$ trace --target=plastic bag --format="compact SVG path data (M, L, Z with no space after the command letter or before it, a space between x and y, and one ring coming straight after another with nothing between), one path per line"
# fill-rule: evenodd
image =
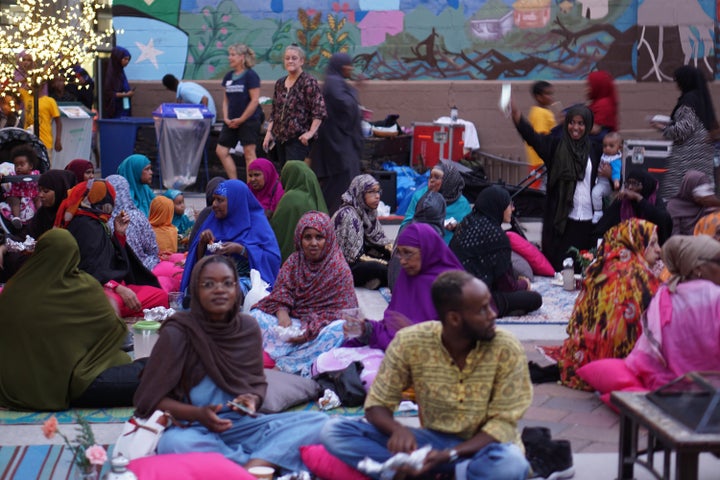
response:
M397 204L396 215L404 215L413 195L417 189L427 184L430 173L430 169L423 175L418 174L415 170L408 166L399 166L392 162L386 162L382 164L383 170L390 171L395 171L397 174Z
M268 289L269 288L269 284L263 280L259 271L251 268L250 274L251 288L245 296L242 312L244 313L248 313L254 305L270 293Z

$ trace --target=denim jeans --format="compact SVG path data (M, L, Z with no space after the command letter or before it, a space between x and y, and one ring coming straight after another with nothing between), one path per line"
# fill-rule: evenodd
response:
M328 421L321 432L321 439L327 451L355 469L362 459L368 457L380 463L384 462L392 456L386 447L389 437L364 420L335 418ZM529 465L522 452L517 446L511 443L493 443L478 451L470 458L463 458L453 463L439 465L433 472L443 472L448 473L454 471L456 480L502 480L506 479L523 480L527 478L529 471ZM464 440L458 436L419 428L411 428L419 447L430 444L433 449L442 450L452 448Z

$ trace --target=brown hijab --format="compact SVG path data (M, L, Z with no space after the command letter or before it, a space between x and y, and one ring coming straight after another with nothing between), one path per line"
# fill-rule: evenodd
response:
M720 254L720 243L713 238L707 235L690 236L678 235L673 235L664 244L662 250L662 259L671 275L670 279L667 281L668 287L671 292L675 291L678 284L689 279L691 274L697 267L706 262L705 258L717 258Z
M210 377L219 388L232 395L251 393L258 395L262 401L265 396L267 385L263 369L262 341L260 328L253 317L240 313L240 297L228 315L228 321L223 323L208 321L199 300L198 290L200 274L206 265L213 262L226 263L233 272L237 270L232 260L222 255L206 256L198 262L193 269L189 286L191 298L190 311L176 313L163 324L160 335L141 377L141 382L135 395L136 414L141 417L150 416L164 396L188 402L190 390L206 376Z

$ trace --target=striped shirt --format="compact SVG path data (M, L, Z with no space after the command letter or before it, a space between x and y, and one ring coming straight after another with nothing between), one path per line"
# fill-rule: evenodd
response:
M497 328L495 338L490 341L479 341L468 355L463 370L459 369L441 341L442 325L435 320L404 328L398 332L388 349L365 403L365 409L376 406L383 406L393 411L401 400L402 391L412 385L415 391L422 428L457 435L466 440L481 431L488 434L501 443L510 442L520 443L516 424L531 404L532 390L525 353L519 341L509 332Z

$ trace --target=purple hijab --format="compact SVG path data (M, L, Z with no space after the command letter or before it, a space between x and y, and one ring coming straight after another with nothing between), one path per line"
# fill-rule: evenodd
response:
M411 276L401 269L394 287L391 300L386 310L382 321L373 323L373 331L368 344L371 348L380 348L384 350L389 344L398 330L409 324L394 316L395 311L410 320L410 325L430 320L436 320L438 315L431 298L431 285L440 273L450 270L465 270L455 255L431 226L423 223L415 223L407 226L397 239L396 246L406 246L419 248L422 259L421 271L416 275Z

